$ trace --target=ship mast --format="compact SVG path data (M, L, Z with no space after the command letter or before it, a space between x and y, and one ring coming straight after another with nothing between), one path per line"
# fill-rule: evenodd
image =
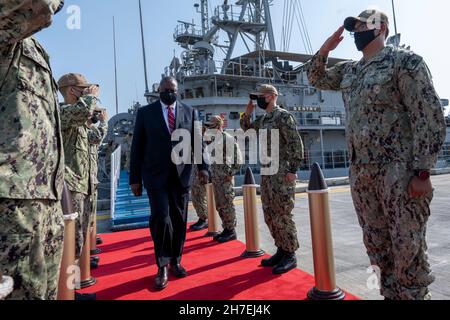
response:
M397 29L396 16L395 5L394 0L392 0L392 4L393 16L394 20L395 34L396 36L398 33Z
M194 6L197 10L198 13L202 14L201 15L202 35L205 36L209 30L210 29L209 20L209 7L208 0L201 0L201 2L200 4L196 3ZM199 12L198 9L200 7L201 7L201 11Z
M267 40L270 51L271 50L275 52L276 48L270 11L271 0L239 0L235 6L229 5L227 0L225 0L223 5L216 10L215 18L213 20L213 24L227 33L229 41L228 46L222 47L226 52L222 73L225 73L233 55L237 40L241 37L250 52L250 46L246 43L249 39L254 45L254 50L259 51L263 51ZM236 7L240 7L240 12L236 12Z
M139 8L140 18L141 36L142 40L143 60L144 67L145 83L145 95L144 95L147 99L148 102L150 102L149 99L150 95L148 81L147 68L146 53L145 46L144 31L143 24L142 9L141 0L139 0Z
M115 18L113 15L113 38L114 52L114 56L115 76L115 97L116 111L116 115L119 114L118 92L118 87L117 64L117 60L116 45L116 41L115 22Z
M399 47L400 45L401 40L401 36L398 32L397 28L396 15L395 4L394 0L391 0L392 5L393 17L394 23L395 35L394 35L388 39L388 43L396 47Z

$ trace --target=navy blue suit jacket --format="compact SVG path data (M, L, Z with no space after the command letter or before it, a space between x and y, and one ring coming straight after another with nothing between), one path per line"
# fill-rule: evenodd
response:
M130 185L143 183L146 188L156 189L160 189L168 187L171 166L174 166L171 158L172 150L179 142L172 142L171 137L164 118L160 101L144 107L138 110L135 126L130 158ZM194 150L194 139L202 139L200 130L195 130L194 123L199 119L196 110L178 101L177 103L176 122L176 129L184 129L190 132L191 136L191 143L192 153ZM183 164L176 167L181 184L185 188L189 188L191 184L192 164ZM208 171L209 167L202 157L202 164L198 164L198 169ZM199 143L202 147L202 156L204 151L204 143Z

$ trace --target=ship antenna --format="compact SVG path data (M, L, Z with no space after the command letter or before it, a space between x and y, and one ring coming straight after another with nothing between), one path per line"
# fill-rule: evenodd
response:
M114 57L115 75L115 95L116 111L116 115L119 114L118 92L118 85L117 78L118 80L117 73L117 60L116 45L116 41L115 22L115 18L113 15L113 35L114 53Z
M143 56L144 69L145 79L145 86L146 90L145 93L145 97L147 97L150 95L148 83L147 68L146 53L145 46L144 31L143 24L142 9L141 0L139 0L140 23L141 31L142 42Z
M398 33L397 29L396 16L395 5L394 0L392 0L392 4L393 16L394 20L395 34L396 36Z

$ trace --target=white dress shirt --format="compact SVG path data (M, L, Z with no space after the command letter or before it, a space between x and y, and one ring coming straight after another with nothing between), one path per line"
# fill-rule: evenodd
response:
M170 131L168 119L168 106L161 101L160 102L162 107L162 111L164 119L166 123L166 125L170 133ZM177 113L177 102L175 102L172 106L175 119L176 119Z

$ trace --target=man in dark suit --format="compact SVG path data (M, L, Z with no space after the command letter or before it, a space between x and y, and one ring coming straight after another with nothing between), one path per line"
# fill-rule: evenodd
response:
M186 162L176 165L172 160L172 152L179 142L172 142L172 134L177 130L182 130L186 133L190 133L190 140L187 145L192 149L186 151L191 156L195 140L197 145L201 145L202 152L201 163L197 164L201 183L205 184L209 181L208 166L203 157L204 146L201 142L202 137L200 128L196 129L197 113L193 108L177 101L178 85L176 80L171 77L165 77L160 84L160 101L144 107L138 111L130 157L130 184L134 195L138 197L142 195L142 182L149 196L151 209L150 230L154 242L156 259L159 270L155 280L155 287L161 291L167 286L169 266L175 276L181 278L186 276L186 271L181 265L181 259L186 236L187 220L187 211L191 181L192 165Z

